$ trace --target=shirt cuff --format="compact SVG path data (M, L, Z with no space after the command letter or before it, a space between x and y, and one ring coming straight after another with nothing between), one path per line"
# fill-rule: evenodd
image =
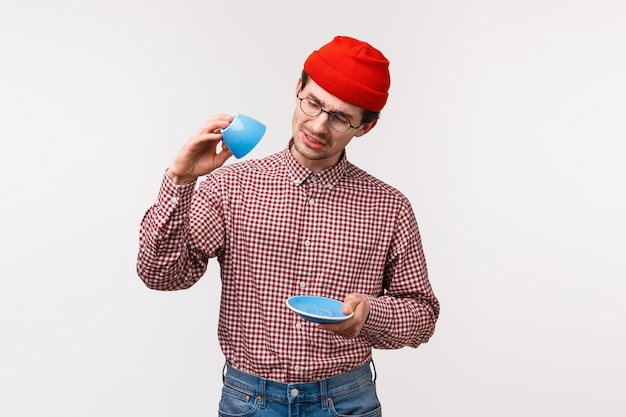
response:
M196 182L188 183L190 184L178 185L174 184L170 178L165 174L164 174L157 201L157 205L161 214L169 217L174 210L180 207L186 207L190 204L195 188Z
M385 314L385 304L377 297L365 295L369 302L370 306L370 313L362 329L366 332L374 335L384 332L390 324L390 320Z

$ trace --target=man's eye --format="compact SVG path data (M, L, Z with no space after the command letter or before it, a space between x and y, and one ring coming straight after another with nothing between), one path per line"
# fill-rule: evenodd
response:
M332 113L332 117L339 121L339 122L347 124L351 122L344 116L340 114Z

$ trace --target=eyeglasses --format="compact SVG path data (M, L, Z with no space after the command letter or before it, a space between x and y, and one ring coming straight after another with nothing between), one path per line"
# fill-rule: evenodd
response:
M322 108L319 103L310 98L300 98L298 94L296 95L300 102L300 108L304 114L310 117L318 117L322 112L328 114L329 118L328 118L331 128L338 132L343 133L347 132L350 128L357 129L365 124L364 122L357 126L353 126L350 121L343 115L339 113L328 111Z

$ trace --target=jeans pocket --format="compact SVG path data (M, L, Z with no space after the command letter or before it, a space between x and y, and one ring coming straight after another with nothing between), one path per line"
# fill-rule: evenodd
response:
M347 416L370 417L377 417L382 416L381 405L377 396L375 387L373 383L367 383L352 391L332 394L329 397L331 401L329 407L334 416L341 417Z
M248 417L253 415L257 410L259 406L258 402L254 396L237 390L227 386L224 386L222 390L222 395L219 404L218 416L223 417Z

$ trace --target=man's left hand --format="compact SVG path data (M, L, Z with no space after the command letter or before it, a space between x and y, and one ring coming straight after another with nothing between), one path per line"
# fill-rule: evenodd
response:
M354 312L354 316L347 320L337 323L326 323L318 325L320 329L331 331L347 339L355 338L359 334L369 315L370 311L370 306L369 301L363 294L355 293L351 293L345 297L342 309L343 314L349 314Z

